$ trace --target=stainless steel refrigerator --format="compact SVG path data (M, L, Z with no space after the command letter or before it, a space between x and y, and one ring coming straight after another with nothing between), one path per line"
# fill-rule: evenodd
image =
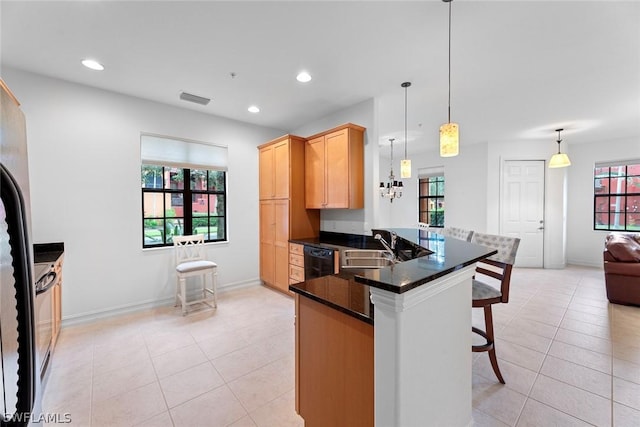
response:
M0 192L1 196L0 211L0 305L1 383L0 422L2 426L27 425L36 421L39 403L36 398L40 385L36 357L34 321L34 308L35 294L33 276L33 248L30 234L31 226L29 181L25 118L15 98L0 78L1 101L0 106Z

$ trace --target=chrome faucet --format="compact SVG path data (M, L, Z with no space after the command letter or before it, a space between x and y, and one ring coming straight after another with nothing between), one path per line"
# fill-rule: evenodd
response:
M374 239L379 240L381 244L385 247L389 254L389 258L393 263L397 263L398 261L394 251L397 237L397 235L395 232L391 232L391 245L379 233L374 236Z
M395 252L397 237L397 233L393 231L390 232L391 243L390 245L393 251L394 250Z

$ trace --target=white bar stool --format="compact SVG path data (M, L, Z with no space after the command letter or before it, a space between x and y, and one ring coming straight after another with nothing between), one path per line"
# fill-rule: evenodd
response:
M204 254L204 234L197 234L199 235L174 236L173 241L175 253L177 281L176 286L176 306L181 305L183 315L186 315L188 306L199 303L204 303L213 308L217 307L216 293L217 281L217 263L205 259ZM186 278L200 275L202 287L202 298L187 301L186 286ZM207 287L207 277L210 277L210 287Z

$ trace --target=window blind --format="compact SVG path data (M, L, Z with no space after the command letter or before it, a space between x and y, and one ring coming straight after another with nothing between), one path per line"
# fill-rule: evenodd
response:
M228 161L228 147L224 146L201 142L155 135L149 134L141 134L141 163L195 169L203 169L227 171Z

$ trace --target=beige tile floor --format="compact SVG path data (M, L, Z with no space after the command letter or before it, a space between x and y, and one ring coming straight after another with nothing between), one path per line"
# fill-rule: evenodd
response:
M52 413L69 413L74 426L270 426L274 427L303 426L303 421L294 412L294 368L293 299L262 287L254 287L220 293L218 310L206 310L182 317L177 309L167 307L63 329L51 364L43 400L43 410ZM602 270L577 267L562 270L514 269L510 302L496 306L494 312L499 363L507 384L502 386L495 379L486 354L474 354L473 375L473 418L476 426L640 426L640 308L612 305L606 300ZM474 323L481 320L481 310L473 310Z

